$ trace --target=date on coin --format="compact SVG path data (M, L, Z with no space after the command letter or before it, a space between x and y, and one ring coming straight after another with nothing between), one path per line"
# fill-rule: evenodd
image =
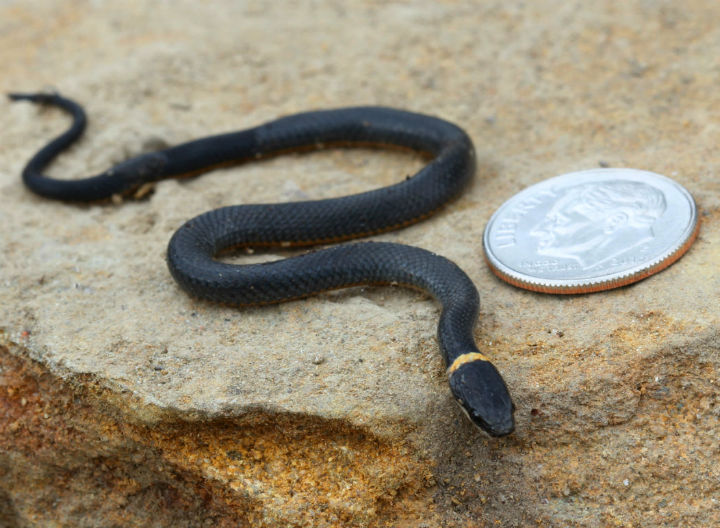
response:
M516 286L535 291L560 294L588 293L620 287L643 279L668 267L687 251L697 236L699 225L696 205L690 193L675 181L655 173L627 168L605 168L569 173L546 180L521 191L506 202L493 214L485 229L483 243L486 259L493 272L502 279Z

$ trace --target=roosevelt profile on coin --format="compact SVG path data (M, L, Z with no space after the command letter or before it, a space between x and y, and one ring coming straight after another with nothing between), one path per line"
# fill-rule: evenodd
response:
M529 235L537 240L537 255L575 260L582 268L598 266L628 251L654 239L653 225L666 209L664 194L654 187L643 182L617 180L586 183L554 190L558 197L553 206L537 225L530 230Z

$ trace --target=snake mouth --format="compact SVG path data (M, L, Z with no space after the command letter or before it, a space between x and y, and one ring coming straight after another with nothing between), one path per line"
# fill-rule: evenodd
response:
M472 415L470 412L461 401L457 400L461 408L470 419L473 424L492 437L500 437L509 435L514 431L515 427L514 417L512 413L506 415L491 422L478 415Z
M493 421L488 421L466 406L465 402L456 398L456 401L465 414L475 426L487 434L493 437L501 437L509 435L514 431L515 427L514 417L512 413L508 414Z

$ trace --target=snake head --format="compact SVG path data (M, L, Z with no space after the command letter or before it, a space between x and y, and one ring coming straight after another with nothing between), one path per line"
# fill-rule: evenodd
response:
M454 397L473 423L488 434L496 437L508 435L514 430L514 406L506 386L500 374L490 361L480 354L472 353L459 357L449 369L449 383ZM462 358L466 356L472 357L466 361Z

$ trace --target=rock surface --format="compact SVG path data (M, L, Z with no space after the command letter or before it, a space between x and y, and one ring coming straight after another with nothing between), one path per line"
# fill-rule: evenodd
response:
M423 295L395 288L358 288L277 306L239 310L193 300L175 286L163 262L167 239L185 219L220 205L338 196L389 184L420 168L423 161L407 154L357 150L284 157L211 173L192 180L162 182L144 200L78 206L42 200L24 189L18 175L31 154L68 123L64 115L25 104L6 104L1 115L0 192L0 526L532 526L709 526L720 522L718 323L720 240L720 90L720 5L699 0L647 2L552 2L352 3L321 1L308 6L252 2L193 3L0 2L0 90L33 91L51 86L85 104L91 121L84 140L51 167L50 174L66 178L92 174L143 150L247 126L301 110L370 103L397 106L445 117L465 127L476 143L480 170L467 194L424 223L377 238L425 247L453 259L474 279L484 301L475 336L504 375L516 402L517 433L505 439L490 439L470 426L450 397L434 334L439 309ZM598 166L632 166L672 176L694 194L702 214L702 232L690 252L671 268L636 285L601 294L561 297L520 291L495 279L482 260L481 237L485 222L502 202L524 187L553 175ZM284 256L274 254L229 257L244 262Z

